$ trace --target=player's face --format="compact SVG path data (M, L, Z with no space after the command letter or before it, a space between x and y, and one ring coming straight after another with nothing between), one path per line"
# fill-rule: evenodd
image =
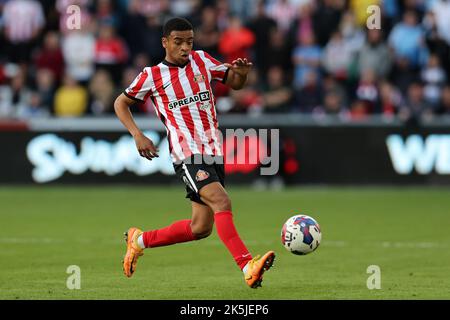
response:
M170 57L170 62L182 65L186 63L189 58L189 54L192 50L193 46L194 34L192 30L185 31L172 31L168 37L163 37L162 42L163 42L163 46L166 50L166 54L169 59Z

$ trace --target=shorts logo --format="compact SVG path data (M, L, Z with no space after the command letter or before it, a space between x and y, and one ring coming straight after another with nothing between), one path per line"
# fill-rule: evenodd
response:
M206 171L202 170L198 170L196 174L196 178L195 176L196 181L202 181L208 178L209 177L209 173Z
M203 82L205 81L205 77L201 74L197 74L199 75L194 75L194 80L197 84L199 82Z

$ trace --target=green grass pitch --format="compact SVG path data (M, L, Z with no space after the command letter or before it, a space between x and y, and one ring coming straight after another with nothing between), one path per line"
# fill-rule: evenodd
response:
M152 229L166 226L175 220L190 218L190 205L181 187L135 187L131 186L111 187L5 187L0 187L0 299L351 299L450 299L450 190L445 188L349 188L317 187L288 188L282 191L258 191L240 187L229 187L237 229L252 253L257 254L272 249L277 253L275 267L265 274L262 288L253 291L245 285L242 274L215 232L208 239L161 248L148 249L140 260L135 274L130 280L123 275L121 263L125 248L123 233L130 226ZM283 249L280 240L280 229L287 218L301 212L313 216L320 223L323 234L323 242L316 252L306 256L296 256ZM67 269L71 264L81 267L81 290L70 290L66 287ZM371 274L366 272L369 265L378 265L381 270L381 289L368 290L366 283Z

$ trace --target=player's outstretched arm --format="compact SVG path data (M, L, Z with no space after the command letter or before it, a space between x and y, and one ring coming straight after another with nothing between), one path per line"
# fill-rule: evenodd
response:
M122 93L114 102L114 109L117 116L122 123L128 130L135 140L136 146L141 156L146 158L151 161L154 157L158 157L158 150L150 139L146 137L138 127L133 118L131 113L130 108L135 102L134 100L129 98Z
M242 89L246 83L248 74L253 64L245 58L243 59L239 58L235 60L230 64L228 63L223 64L229 68L228 75L225 84L232 88L232 89L237 90Z

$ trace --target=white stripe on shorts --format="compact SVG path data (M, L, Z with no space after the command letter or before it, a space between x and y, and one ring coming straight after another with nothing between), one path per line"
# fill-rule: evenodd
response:
M188 179L191 185L194 190L194 191L198 193L198 189L195 184L187 168L185 163L183 161L182 165L182 169L183 168Z

